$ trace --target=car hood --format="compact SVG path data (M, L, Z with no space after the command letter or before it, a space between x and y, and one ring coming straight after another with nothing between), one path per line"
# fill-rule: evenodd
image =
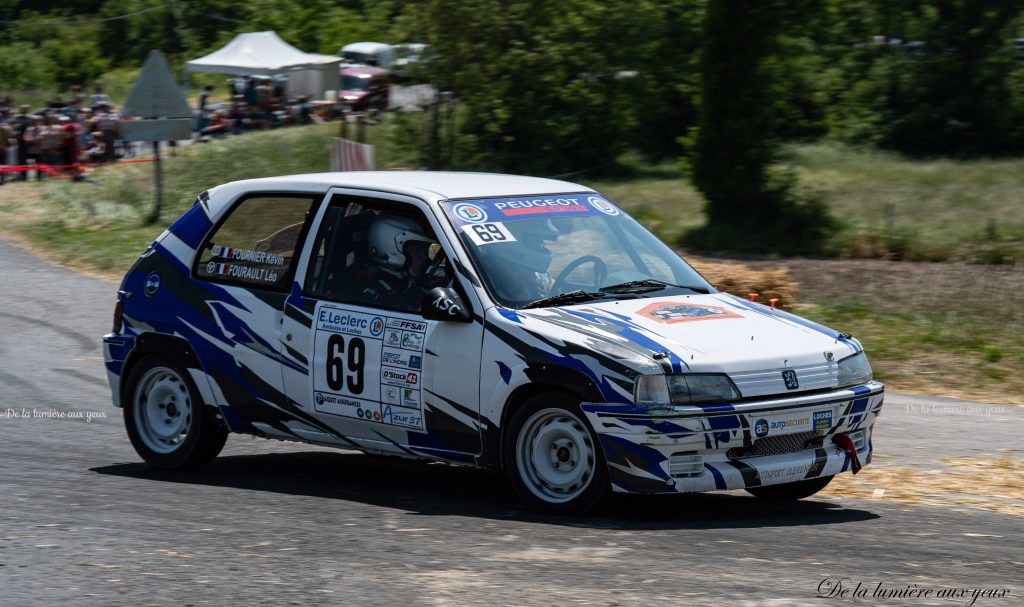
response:
M787 392L781 371L794 370L801 379L799 390L834 387L837 374L837 361L862 350L857 341L826 327L788 313L722 293L601 301L577 305L516 311L512 313L525 328L549 338L578 344L625 361L632 361L639 372L650 372L653 361L667 372L727 373L746 396Z

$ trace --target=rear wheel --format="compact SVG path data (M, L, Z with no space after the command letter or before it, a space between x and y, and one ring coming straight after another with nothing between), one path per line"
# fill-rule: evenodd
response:
M830 483L834 476L825 476L817 478L788 483L747 488L746 491L759 498L774 501L794 501L814 495L823 489Z
M596 437L585 422L577 401L568 395L555 392L550 392L531 397L512 414L503 439L503 458L504 468L513 487L522 499L533 509L546 512L570 514L581 514L591 509L604 498L609 488L606 464Z
M165 469L186 469L200 467L212 461L224 446L228 432L219 426L213 409L204 404L191 379L179 366L162 357L150 356L141 361L130 373L126 387L124 417L126 429L133 446L139 455L152 466Z

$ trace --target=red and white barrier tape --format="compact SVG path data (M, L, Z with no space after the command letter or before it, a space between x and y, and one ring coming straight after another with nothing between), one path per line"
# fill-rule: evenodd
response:
M156 161L156 158L145 158L141 159L131 159L108 162L102 162L80 163L61 165L40 164L30 165L0 165L0 174L5 173L13 173L35 171L41 171L49 176L56 178L72 178L79 174L84 173L87 168L107 165L147 163Z

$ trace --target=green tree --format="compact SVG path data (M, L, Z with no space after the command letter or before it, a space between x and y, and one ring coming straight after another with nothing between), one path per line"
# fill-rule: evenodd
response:
M452 91L457 99L458 133L447 132L442 141L456 141L458 149L450 161L459 167L526 172L544 175L607 171L626 144L631 117L625 82L620 73L637 65L634 42L644 35L644 27L658 16L656 2L574 0L558 3L518 0L507 1L491 0L435 0L408 6L396 30L404 39L424 41L433 46L428 77L442 91ZM437 166L437 129L427 128L420 145L429 166Z
M51 60L37 51L34 46L28 43L18 41L0 47L0 79L5 93L10 91L45 90L51 89L54 85L53 74L56 68Z
M689 243L702 247L784 252L814 252L820 245L830 224L822 205L796 201L792 180L770 172L769 166L776 156L778 127L777 90L773 85L774 61L787 18L792 18L793 3L758 0L709 0L705 21L701 62L702 104L692 166L694 183L707 199L706 209L707 225L689 235Z
M698 0L673 0L653 4L646 15L638 16L643 21L642 34L633 40L623 39L622 44L630 44L623 62L634 75L622 82L627 95L629 127L626 133L628 144L652 159L676 158L681 154L680 138L696 125L699 101L701 32L705 3Z
M830 68L825 78L830 97L827 111L831 134L845 140L868 143L916 155L967 156L1024 152L1023 106L1018 80L1021 62L1012 41L1020 32L1023 6L1015 0L913 0L897 3L880 0L859 0L855 5L835 0L829 2L830 14L829 42L821 46Z
M882 144L910 153L952 155L1002 154L1021 151L1024 137L1020 123L1023 108L1015 105L1009 77L1017 62L1012 38L1023 9L1019 1L934 0L919 6L916 15L922 46L910 86L899 91L893 107L894 118Z

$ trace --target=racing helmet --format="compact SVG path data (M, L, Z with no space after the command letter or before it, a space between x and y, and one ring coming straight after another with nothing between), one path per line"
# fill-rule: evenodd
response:
M375 219L368 232L368 243L371 260L382 267L394 270L402 270L406 265L408 261L404 247L408 242L417 241L429 244L435 243L436 239L426 235L420 225L412 218L393 216L382 216Z
M544 273L548 271L552 258L552 252L544 245L545 241L555 241L559 235L559 231L549 219L534 218L534 219L507 222L505 226L516 239L519 247L508 247L500 246L496 248L496 253L504 256L511 262L535 273Z
M557 239L559 232L548 219L531 219L505 222L505 226L516 240L508 243L498 243L482 248L496 263L492 263L488 271L494 275L493 285L501 294L512 299L521 299L535 297L546 292L550 282L546 276L554 255L545 245L545 241L552 241Z

